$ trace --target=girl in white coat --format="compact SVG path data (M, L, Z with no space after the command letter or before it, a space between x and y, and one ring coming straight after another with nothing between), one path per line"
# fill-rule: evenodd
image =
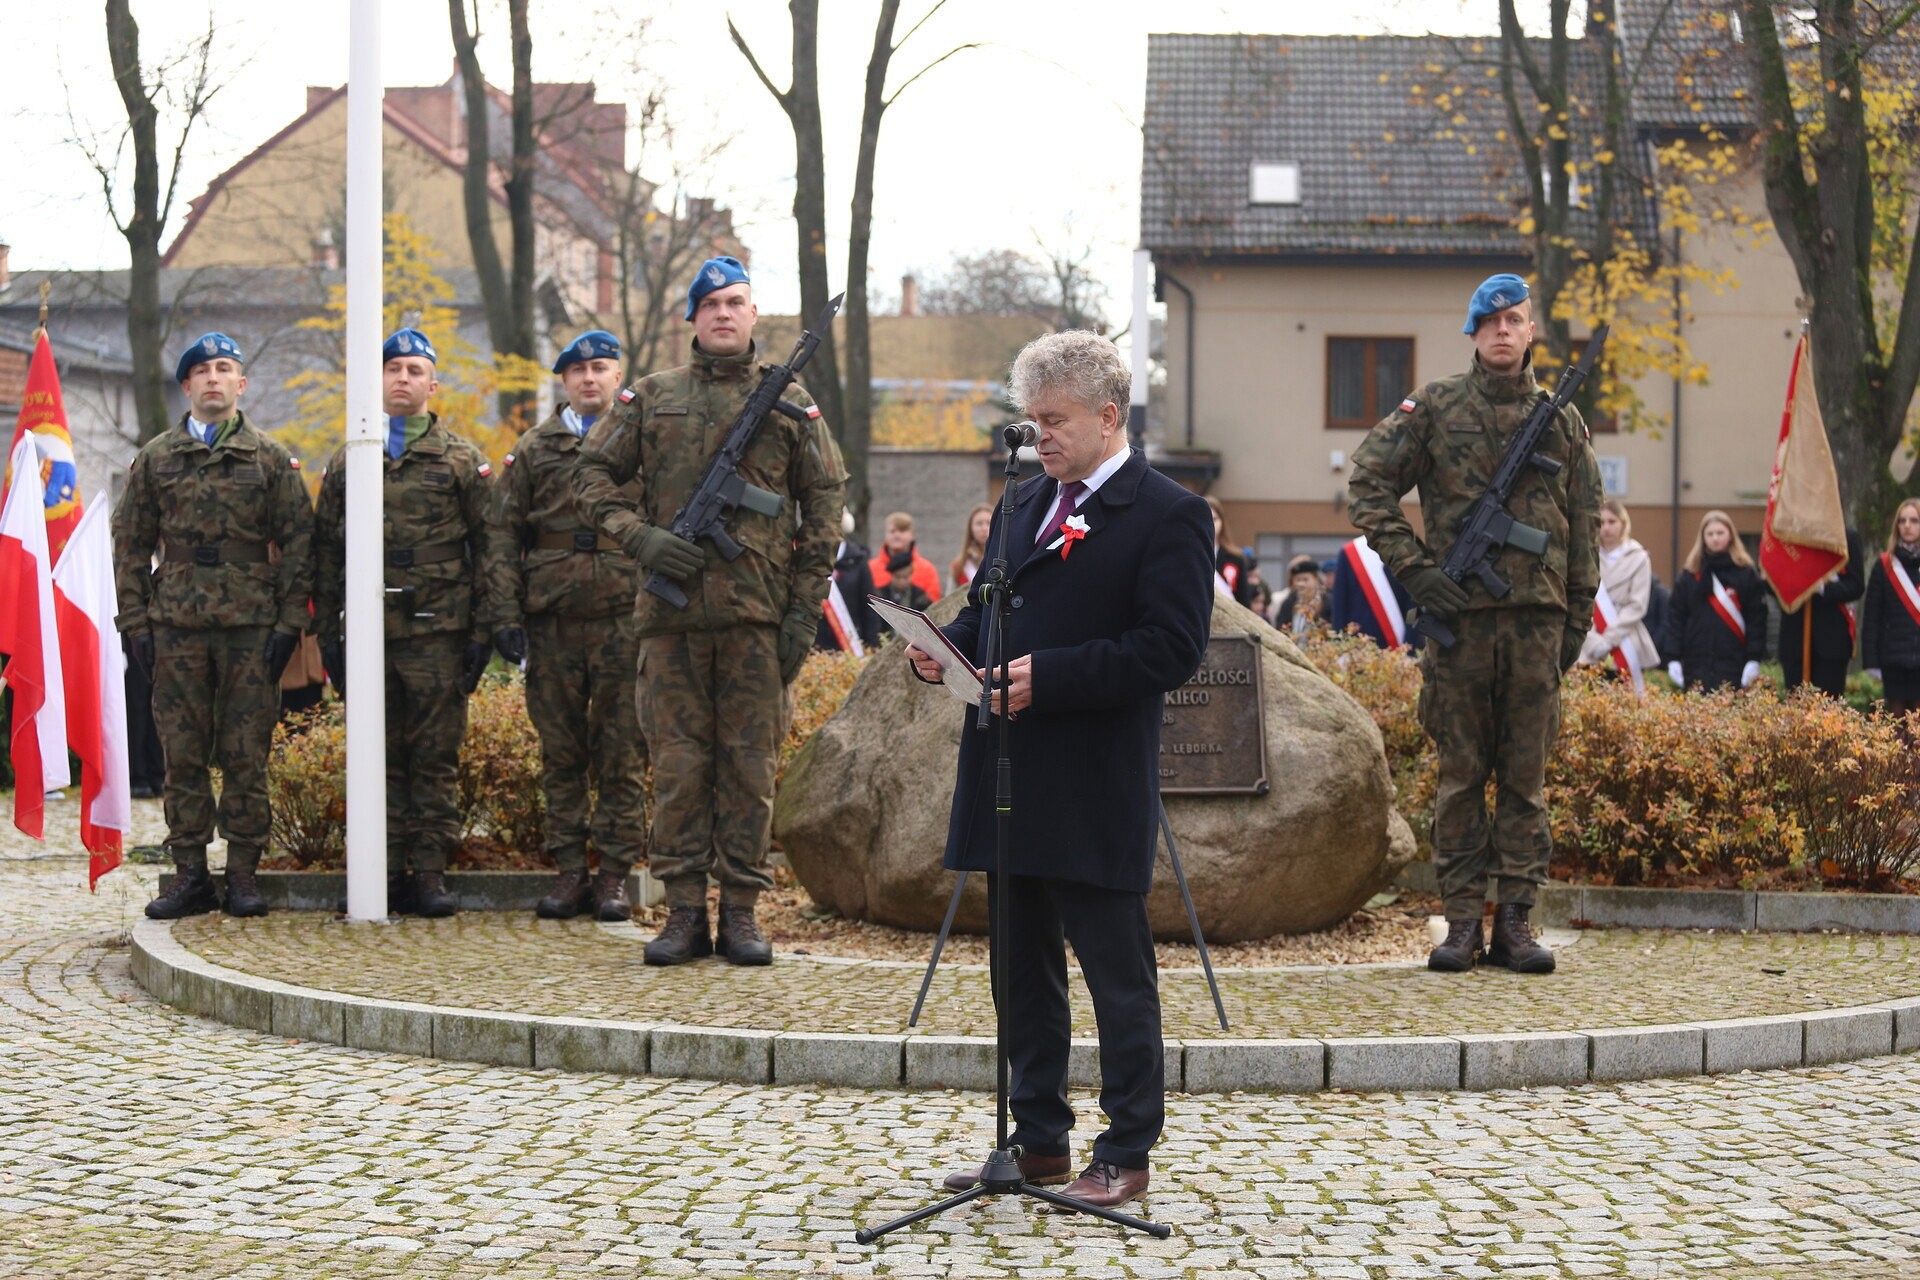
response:
M1607 617L1604 632L1597 625L1587 634L1579 660L1580 665L1607 665L1626 674L1654 668L1658 660L1657 649L1644 621L1650 603L1652 574L1650 559L1644 547L1630 536L1631 518L1620 500L1609 498L1602 503L1599 530L1601 593L1596 603L1596 613Z

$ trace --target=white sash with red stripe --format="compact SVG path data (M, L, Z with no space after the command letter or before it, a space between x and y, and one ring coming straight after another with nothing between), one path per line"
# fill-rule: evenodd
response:
M1630 679L1636 692L1644 694L1645 686L1641 664L1631 642L1624 642L1612 649L1612 660L1622 674ZM1603 635L1617 622L1617 611L1603 581L1597 591L1593 608L1594 630Z
M1729 590L1713 574L1708 574L1708 580L1712 586L1712 607L1721 620L1743 644L1746 640L1747 632L1740 600L1736 591Z
M1916 624L1920 624L1920 590L1913 581L1902 562L1890 552L1882 552L1880 558L1883 571L1895 588L1894 593Z
M830 576L828 592L823 602L823 615L841 651L864 657L864 647L850 610L837 581ZM836 559L845 553L845 544L841 543L836 553Z
M1390 650L1403 647L1406 636L1406 623L1381 557L1367 545L1364 536L1343 546L1342 553L1353 570L1381 635L1385 637L1384 647Z

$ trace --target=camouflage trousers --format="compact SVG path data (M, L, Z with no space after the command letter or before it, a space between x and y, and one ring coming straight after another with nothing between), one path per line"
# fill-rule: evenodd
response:
M751 904L772 882L766 866L778 748L786 723L786 692L777 657L777 627L744 625L721 629L651 637L641 641L637 698L639 721L653 761L655 806L649 854L652 874L663 882L670 906L704 905L708 875L718 880L724 900Z
M387 864L390 875L408 869L409 854L414 871L445 871L449 855L460 843L463 822L458 799L458 761L467 719L467 696L461 687L466 641L462 633L441 633L406 639L386 639Z
M269 627L185 628L154 626L155 659L152 710L165 761L164 809L168 828L166 846L181 871L206 868L206 848L216 829L228 842L228 867L252 870L266 846L271 828L266 768L279 707L279 686L269 675L263 650ZM221 769L222 784L217 810L211 786L210 765Z
M1565 615L1554 609L1514 608L1467 611L1455 623L1456 644L1448 651L1429 641L1421 656L1423 684L1419 700L1420 723L1435 743L1439 771L1432 835L1436 875L1449 919L1479 918L1485 904L1489 876L1496 877L1498 902L1531 905L1538 885L1546 879L1551 850L1549 817L1544 797L1546 760L1558 730L1560 711L1560 647ZM1485 795L1489 778L1495 781L1495 804L1490 826Z
M546 802L546 850L560 871L586 867L589 833L603 869L625 875L646 850L644 773L647 753L638 725L635 692L638 644L631 610L622 609L607 618L575 618L543 613L528 618L529 645L526 672L526 704L541 744L543 789ZM590 788L598 794L589 819Z

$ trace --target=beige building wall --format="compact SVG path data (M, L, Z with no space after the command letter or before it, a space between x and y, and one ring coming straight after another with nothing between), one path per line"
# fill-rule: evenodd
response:
M1466 369L1473 349L1461 329L1472 288L1499 265L1402 261L1383 255L1372 261L1247 265L1161 259L1159 270L1193 292L1194 362L1192 445L1221 454L1221 473L1211 492L1222 498L1235 539L1256 546L1261 536L1352 537L1344 509L1351 454L1366 432L1327 426L1327 342L1330 337L1409 337L1414 343L1414 387ZM1680 387L1678 494L1682 555L1706 509L1729 508L1743 530L1758 533L1797 322L1798 285L1790 262L1765 224L1761 239L1714 229L1681 244L1688 261L1735 270L1739 283L1721 295L1693 286L1686 300L1685 335L1710 372L1708 385ZM1646 544L1660 573L1670 579L1674 498L1673 379L1663 374L1643 378L1637 389L1650 410L1668 420L1657 431L1597 432L1593 447L1610 475L1623 478L1636 536ZM1167 301L1167 446L1186 446L1187 300L1171 283L1162 290ZM1765 218L1758 181L1750 176L1716 191L1718 197Z
M169 266L188 268L215 265L306 265L312 261L314 236L341 223L344 208L346 102L342 95L231 171L224 183L201 199L201 207L170 251ZM384 126L383 193L386 209L403 214L437 248L443 267L471 269L472 261L466 230L461 174L389 121ZM504 256L510 243L507 210L500 205L493 214L495 238Z

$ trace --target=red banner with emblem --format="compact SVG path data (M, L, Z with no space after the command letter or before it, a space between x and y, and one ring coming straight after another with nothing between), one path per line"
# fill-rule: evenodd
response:
M1825 579L1847 565L1846 529L1835 467L1817 400L1809 340L1803 332L1795 348L1770 485L1759 558L1761 568L1785 611L1799 610Z

